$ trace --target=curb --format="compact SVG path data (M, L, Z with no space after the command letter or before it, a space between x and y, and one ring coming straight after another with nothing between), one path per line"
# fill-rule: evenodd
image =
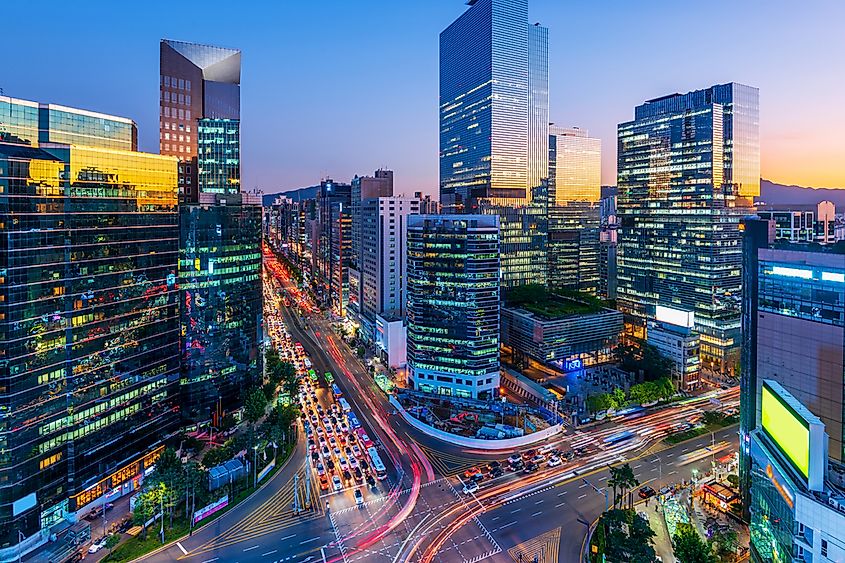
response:
M298 438L296 446L288 458L279 468L276 472L273 478L270 479L257 488L240 502L231 509L237 508L240 504L245 502L261 491L273 481L287 466L293 458L295 451L299 446L299 440ZM128 563L134 563L145 559L151 556L155 555L172 547L177 543L191 536L193 533L189 533L157 548L133 560ZM218 519L214 519L193 530L195 532L199 532L218 521ZM219 517L222 518L231 511L228 511Z

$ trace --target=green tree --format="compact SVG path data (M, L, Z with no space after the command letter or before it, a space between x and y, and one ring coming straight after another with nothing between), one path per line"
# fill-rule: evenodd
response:
M675 394L675 388L670 377L662 377L655 382L658 396L658 398L664 400L668 400L672 398Z
M606 562L654 563L656 556L653 546L655 534L646 520L635 514L633 510L612 509L601 517L600 525L605 527Z
M734 487L738 487L739 485L739 478L737 474L732 473L727 476L727 480L729 484L730 484Z
M233 453L230 448L225 445L208 450L202 458L202 465L208 469L210 469L227 461L233 457Z
M733 560L733 557L736 555L738 542L738 534L734 529L729 529L725 531L715 531L709 541L711 549L719 560L726 563Z
M606 410L610 408L613 408L614 404L613 400L610 394L604 393L593 395L588 396L585 402L588 410L593 413Z
M106 540L105 546L108 550L109 554L110 554L113 548L117 546L120 541L120 535L116 534L110 534Z
M253 425L264 416L268 402L267 398L261 388L257 387L251 387L246 393L244 403L244 417Z
M627 404L627 399L624 390L620 388L615 388L611 393L612 408L619 410Z
M170 447L166 447L155 463L154 470L145 480L145 487L152 489L159 488L164 494L164 504L168 511L170 521L169 526L173 526L174 509L178 499L182 497L182 492L184 488L184 468L174 449Z
M236 418L231 413L227 413L222 417L220 425L221 426L220 430L224 432L230 430L236 426L237 422Z
M675 555L680 563L718 563L710 548L702 539L692 524L686 523L680 523L677 527L673 539Z

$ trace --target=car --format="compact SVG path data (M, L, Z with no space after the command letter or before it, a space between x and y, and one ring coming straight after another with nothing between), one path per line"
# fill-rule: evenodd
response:
M337 441L335 437L334 436L330 436L329 438L329 442L333 447L337 445Z
M542 463L546 460L545 456L540 454L537 454L531 458L531 462L538 465Z
M576 456L574 452L570 450L563 454L563 458L567 461L572 461Z
M356 505L361 506L363 505L364 501L362 492L358 489L355 489L354 494Z
M366 475L366 482L369 487L373 489L376 487L376 482L374 478L370 475Z
M319 443L319 444L321 447L326 446L327 442L325 437L322 435L320 435L318 439Z
M483 481L484 477L484 474L480 473L476 473L470 477L470 481L476 482L477 483Z
M514 463L510 464L510 469L513 471L518 471L524 468L525 464L521 459L519 461Z
M479 486L477 482L473 481L469 481L464 485L463 490L463 495L469 495L474 493L479 490Z
M363 471L364 471L368 470L369 466L367 460L363 458L361 458L360 462L360 466Z
M348 446L347 445L344 449L344 452L347 457L352 457L352 451L350 447Z
M329 471L333 471L335 468L335 463L330 457L326 459L326 467L327 467Z
M472 478L475 475L481 473L480 469L479 468L474 466L464 471L464 477L468 479Z
M318 463L317 466L317 472L320 476L325 474L325 468L323 464L322 463Z
M522 453L522 458L525 462L526 461L530 460L537 455L537 451L535 449L531 449Z
M342 481L338 475L333 475L332 479L332 483L334 491L341 491L343 487Z
M103 536L92 543L88 549L88 553L96 553L100 550L106 546L107 537Z
M363 453L359 446L357 444L353 444L352 449L353 455L356 457L362 457Z
M551 453L554 449L554 445L548 444L539 448L538 453L543 455L547 455Z
M311 455L312 462L316 463L320 458L319 453L315 451L313 451L312 450Z
M339 457L341 456L341 452L340 448L336 446L333 450L334 455Z
M493 478L502 477L500 476L504 475L504 471L502 467L495 467L490 473L490 477Z
M647 499L651 497L656 495L656 491L652 487L648 486L643 486L645 487L640 488L638 492L639 497L643 499Z
M329 446L323 445L322 449L321 451L323 456L328 456L330 455L330 451L328 447Z
M492 461L487 466L489 471L491 472L498 468L501 468L501 463L498 461Z
M343 479L347 481L350 481L352 478L352 476L348 469L344 469L342 473Z
M539 467L536 463L532 462L528 462L525 466L522 471L525 474L529 474L534 472L538 470L540 468Z
M309 438L307 444L308 442L308 445L309 451L313 452L316 451L317 446L313 438Z
M363 482L364 478L363 474L360 468L358 467L354 467L353 470L353 476L356 482L360 483Z
M345 457L339 457L339 463L340 467L344 470L348 469L348 463Z
M513 465L522 462L522 458L519 454L515 454L510 456L507 460L508 464Z
M122 520L119 526L118 527L118 531L121 533L126 533L133 526L133 522L131 518L127 518L123 520Z
M348 462L351 468L357 468L359 464L359 463L358 459L354 457L350 457L349 459L348 457Z
M342 432L347 433L349 430L349 428L347 424L343 422L341 422L340 425L340 429Z
M556 467L561 465L562 461L560 457L556 456L551 456L548 461L547 465L549 466L547 467Z

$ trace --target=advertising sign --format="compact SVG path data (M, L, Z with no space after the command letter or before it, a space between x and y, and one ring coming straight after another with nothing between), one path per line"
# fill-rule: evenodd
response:
M195 524L207 517L225 508L228 504L228 494L218 500L202 508L194 513L193 522Z

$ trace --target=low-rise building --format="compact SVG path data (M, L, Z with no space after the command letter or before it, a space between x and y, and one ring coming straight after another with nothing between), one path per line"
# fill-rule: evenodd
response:
M700 374L701 369L699 356L700 344L699 334L694 330L694 314L658 306L656 315L658 320L648 322L647 333L647 343L655 348L665 357L672 361L672 379L677 389L686 391L693 390L700 386L701 381Z
M542 302L510 304L502 308L501 321L501 341L503 346L511 349L515 359L527 357L542 363L556 363L562 367L570 360L580 359L584 365L599 363L609 358L623 327L623 315L618 311L603 307L592 301L584 301L547 293Z
M407 360L407 325L403 316L395 312L387 312L376 316L376 348L380 357L389 367L398 369L406 366Z

